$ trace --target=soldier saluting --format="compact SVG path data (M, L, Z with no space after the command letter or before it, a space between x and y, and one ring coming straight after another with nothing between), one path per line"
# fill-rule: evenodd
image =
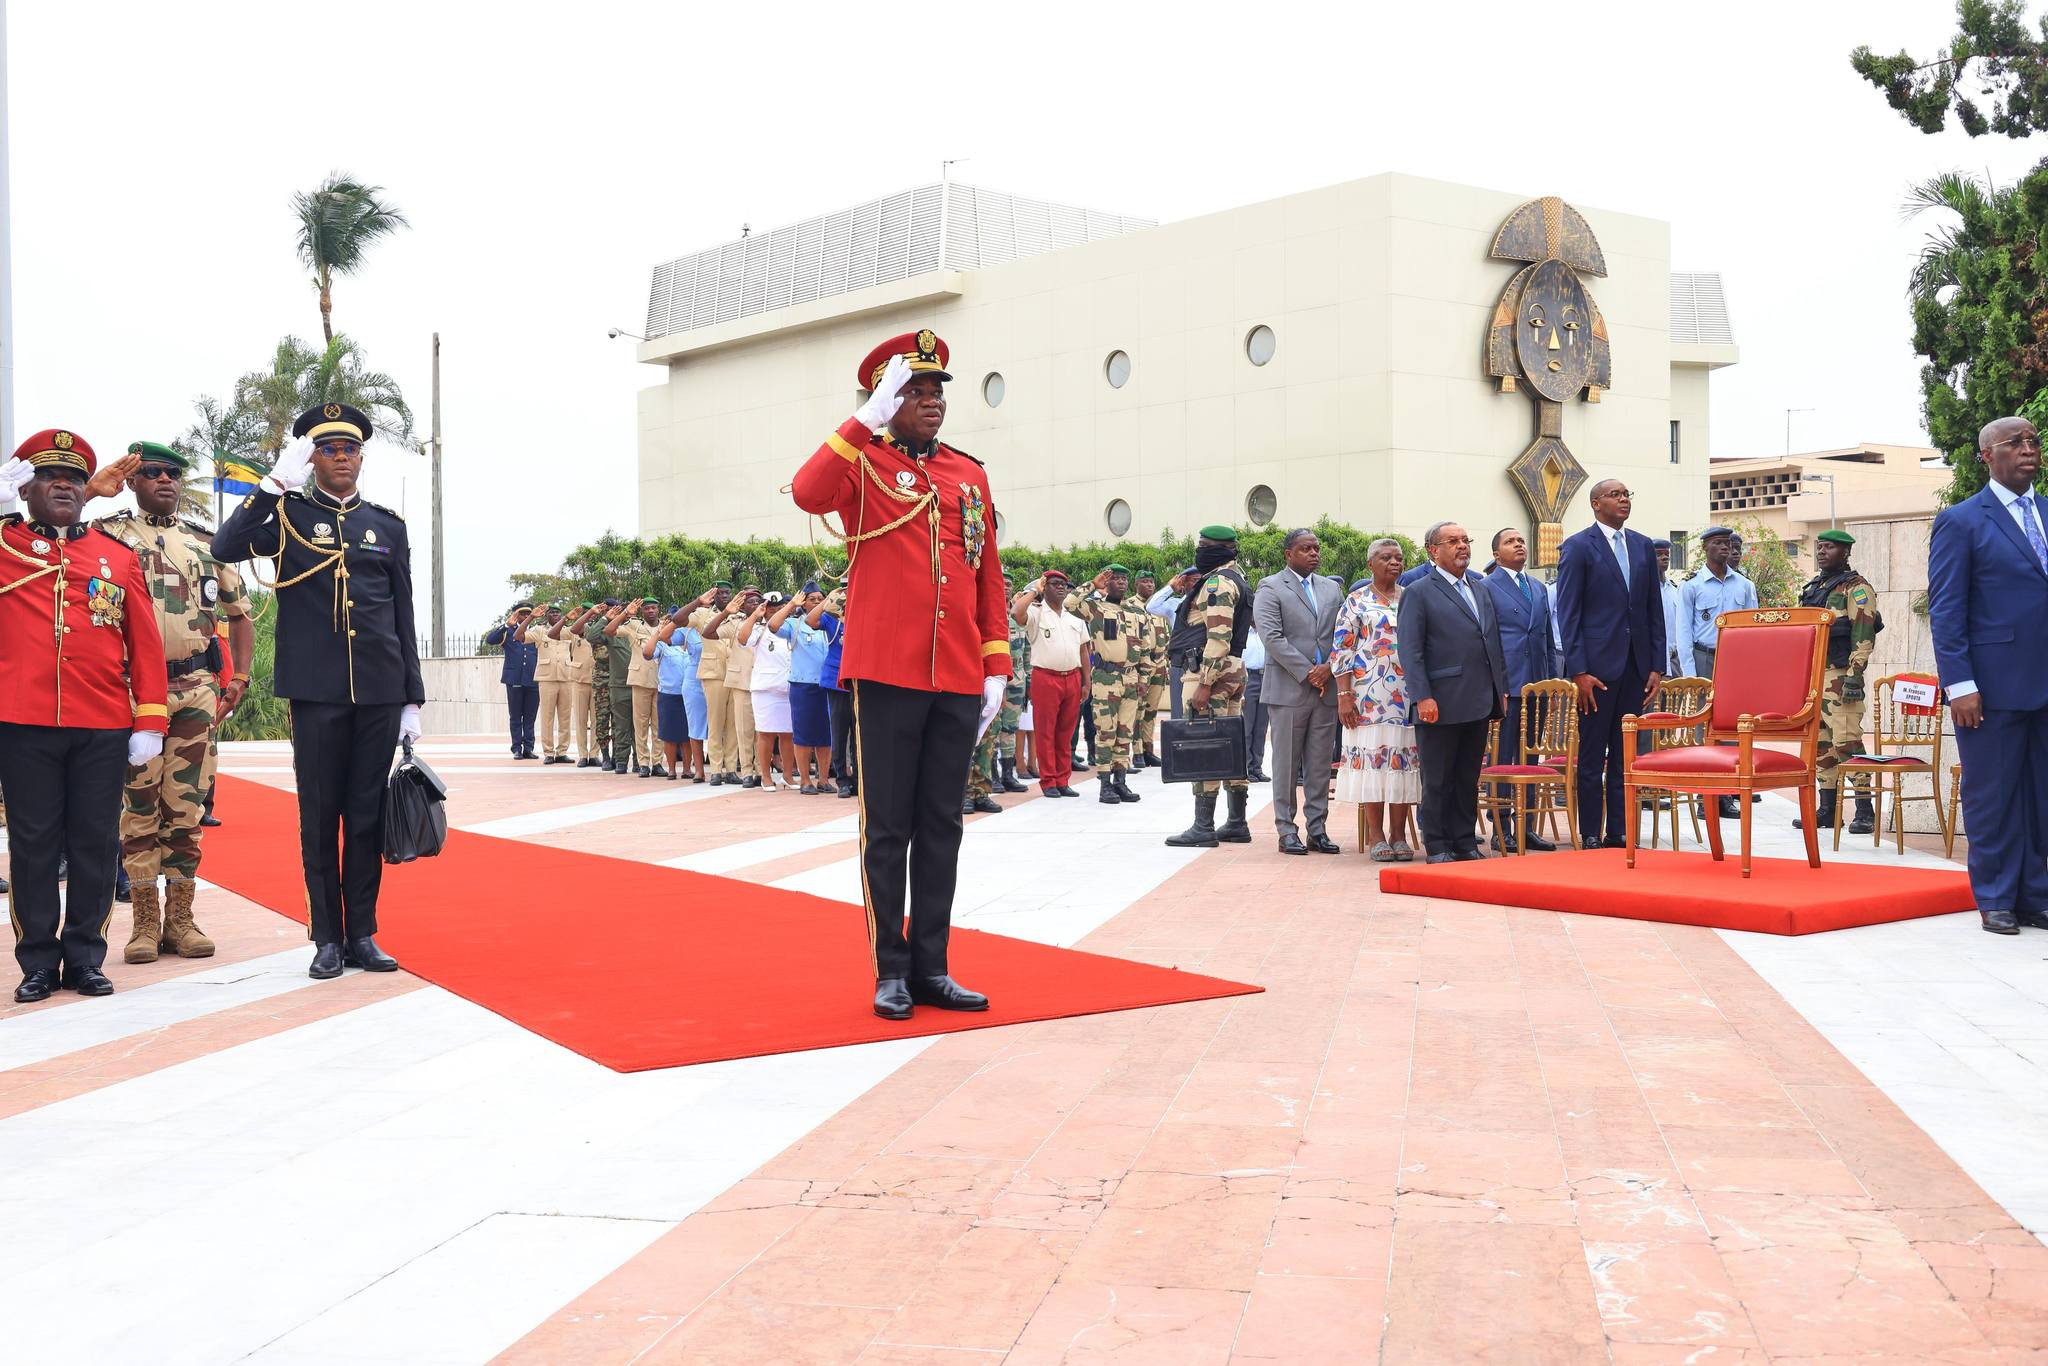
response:
M1863 750L1862 731L1866 700L1865 674L1881 624L1874 588L1849 563L1854 536L1834 528L1817 534L1814 552L1817 574L1801 589L1800 606L1825 607L1837 614L1831 624L1821 702L1823 739L1818 760L1819 803L1816 812L1817 827L1825 829L1835 822L1840 786L1839 764ZM1874 829L1873 800L1866 795L1857 797L1851 832L1865 835Z
M223 561L269 558L274 568L278 616L274 691L291 704L295 777L314 955L308 974L318 980L339 976L346 963L381 972L399 966L374 943L382 868L383 795L394 751L401 738L418 739L424 693L414 625L409 539L401 516L361 497L357 484L371 423L359 409L330 402L307 411L294 422L292 441L256 491L226 518L214 537L214 554Z
M95 526L134 550L150 592L167 662L169 728L162 754L128 770L120 828L122 856L132 887L132 932L123 957L130 964L154 962L162 951L189 958L211 956L215 945L197 928L193 914L204 802L216 769L212 736L219 717L240 703L249 675L224 675L224 654L215 628L221 616L229 621L228 651L243 669L253 657L254 630L238 573L213 558L208 530L178 518L180 497L189 462L181 452L156 442L138 441L129 445L127 454L139 463L126 482L139 507L98 520ZM158 875L166 880L159 913Z

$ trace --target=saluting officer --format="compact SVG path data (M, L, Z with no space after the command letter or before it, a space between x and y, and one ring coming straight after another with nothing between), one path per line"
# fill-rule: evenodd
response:
M945 416L948 349L930 328L884 341L859 364L856 379L872 396L808 458L792 482L793 499L806 513L837 515L848 550L848 613L840 673L854 688L864 890L876 986L873 1010L884 1019L908 1019L915 1003L957 1010L986 1010L987 997L960 987L949 975L947 952L967 770L978 737L1000 708L1010 667L1010 644L990 487L982 463L936 439ZM909 895L908 938L905 934L906 869Z
M274 691L291 705L295 778L314 956L308 975L320 980L339 976L345 964L386 972L399 966L374 943L382 868L383 797L394 750L401 739L418 739L424 694L414 623L409 538L399 514L363 499L356 488L371 420L349 404L329 403L305 411L292 426L293 440L258 486L226 519L213 538L216 557L229 563L264 557L274 565L277 612Z
M242 582L235 570L213 558L210 531L177 516L188 457L161 443L137 441L127 451L141 462L127 481L139 511L123 511L94 524L134 550L149 588L166 654L170 716L164 752L128 771L120 829L123 861L131 884L132 927L123 960L131 964L154 962L162 951L185 957L211 957L215 946L195 924L193 913L204 803L216 769L214 733L219 717L239 705L248 677L223 670L227 654L245 663L253 656L254 631ZM222 617L228 622L228 649L224 651L216 628ZM165 882L161 904L157 884L160 873Z
M120 797L128 765L146 764L161 753L168 716L164 653L147 581L132 549L77 519L89 496L112 494L139 460L129 456L100 471L90 444L67 429L46 429L28 438L0 468L0 497L20 497L28 512L0 518L0 787L8 807L16 958L24 976L13 997L22 1004L47 999L59 985L95 997L113 992L102 970L117 862ZM69 849L67 903L60 909L57 866Z
M1090 702L1095 721L1100 804L1134 803L1142 799L1128 787L1127 776L1148 661L1140 635L1143 604L1127 602L1129 570L1120 563L1112 563L1096 575L1086 589L1074 589L1064 608L1089 625L1092 659Z

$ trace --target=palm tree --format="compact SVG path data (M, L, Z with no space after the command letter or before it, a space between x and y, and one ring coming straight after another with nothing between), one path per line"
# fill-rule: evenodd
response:
M211 478L199 474L201 463L206 462L212 476L218 476L223 462L231 460L261 468L265 463L260 444L266 430L257 414L237 405L224 405L210 396L202 396L193 401L197 418L184 435L170 443L192 463L181 496L181 512L205 520L214 512L217 504Z
M333 172L313 192L294 194L292 204L299 223L297 253L302 263L311 271L318 292L324 340L333 342L331 286L334 274L350 274L358 269L371 242L410 225L398 209L382 200L383 187L363 185L342 172Z
M360 346L345 336L336 336L320 351L292 336L280 339L268 370L250 371L235 383L233 407L246 415L259 433L255 447L267 460L283 448L293 421L302 412L317 404L342 401L365 411L383 438L416 449L412 435L413 417L396 380L389 375L364 368Z

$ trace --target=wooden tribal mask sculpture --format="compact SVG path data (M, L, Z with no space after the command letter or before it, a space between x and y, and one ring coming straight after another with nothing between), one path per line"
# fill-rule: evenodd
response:
M1505 221L1492 243L1491 258L1526 263L1511 279L1494 309L1486 346L1487 371L1504 394L1526 388L1535 406L1535 439L1509 468L1509 475L1536 522L1536 564L1547 567L1557 562L1564 510L1587 474L1562 440L1563 406L1581 395L1594 403L1611 383L1610 345L1605 323L1581 276L1607 276L1604 258L1591 228L1577 211L1555 196L1523 203Z

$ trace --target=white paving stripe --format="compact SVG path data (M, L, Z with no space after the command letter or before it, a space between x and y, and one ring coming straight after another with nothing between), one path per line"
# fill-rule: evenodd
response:
M467 832L505 838L523 838L599 821L725 796L745 790L737 787L670 783L648 784L654 790L457 826Z

